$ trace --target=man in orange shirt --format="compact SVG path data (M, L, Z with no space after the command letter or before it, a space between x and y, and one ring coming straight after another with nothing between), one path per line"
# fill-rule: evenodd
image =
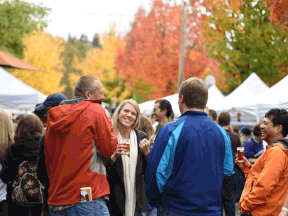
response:
M266 141L269 145L266 150L259 158L252 167L250 163L244 156L244 162L235 161L238 165L247 176L246 182L239 204L240 213L249 213L254 216L278 216L285 200L287 194L288 184L288 140L284 139L288 133L288 112L284 109L272 109L266 113L265 117L261 126L261 139Z

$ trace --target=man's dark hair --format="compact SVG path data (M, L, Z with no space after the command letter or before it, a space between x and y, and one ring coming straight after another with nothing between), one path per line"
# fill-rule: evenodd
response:
M168 100L164 99L159 99L161 100L157 100L156 99L155 104L158 103L159 103L159 107L161 111L165 110L165 109L167 110L166 115L167 118L169 118L172 112L172 108L171 104Z
M265 114L265 118L269 118L272 122L274 127L279 126L277 125L282 125L283 129L282 130L282 134L285 138L287 136L288 132L288 113L285 109L281 109L275 108L277 109L272 109L270 110Z
M217 112L215 110L211 109L209 109L209 115L211 116L213 121L216 121L217 119Z
M231 121L231 118L229 113L227 112L221 112L218 118L218 124L221 126L229 126Z
M243 128L245 129L241 130L241 133L245 135L246 136L250 136L251 134L251 130L247 128Z
M238 134L239 134L239 128L233 128L233 131Z
M77 81L75 88L75 96L77 97L81 97L85 98L86 96L86 92L88 91L92 94L94 94L96 90L96 87L95 80L99 80L99 79L93 76L87 75L83 76Z
M256 124L253 128L253 134L256 136L261 136L261 127L260 129L261 123Z

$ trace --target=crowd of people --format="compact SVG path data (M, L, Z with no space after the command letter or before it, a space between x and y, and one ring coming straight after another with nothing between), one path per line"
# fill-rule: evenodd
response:
M182 115L176 120L169 100L156 99L151 117L141 115L137 102L132 99L123 100L112 113L102 107L101 103L105 98L101 81L94 76L82 76L75 86L75 97L69 101L62 93L51 94L42 104L37 104L33 113L20 116L17 120L16 127L13 126L11 113L4 109L0 109L0 215L74 216L91 215L135 216L162 216L197 215L217 216L221 215L232 216L236 214L235 204L239 204L240 215L266 216L288 216L288 210L288 142L285 138L288 133L288 112L283 109L273 109L266 113L263 123L256 124L251 132L249 127L235 128L231 127L231 117L228 112L221 112L218 117L217 112L206 107L208 96L208 88L203 80L196 78L186 78L180 86L178 105ZM244 146L244 157L240 159L236 150Z

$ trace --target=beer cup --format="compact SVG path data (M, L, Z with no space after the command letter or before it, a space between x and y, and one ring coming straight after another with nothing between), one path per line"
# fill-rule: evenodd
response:
M244 162L244 157L243 159L244 155L244 147L237 147L237 150L238 162Z

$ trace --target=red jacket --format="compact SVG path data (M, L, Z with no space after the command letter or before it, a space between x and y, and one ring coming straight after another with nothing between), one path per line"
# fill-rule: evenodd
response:
M117 146L118 141L110 120L106 115L104 108L99 103L99 101L85 100L78 103L58 106L49 110L49 116L45 139L45 157L47 170L50 180L48 205L68 205L75 204L80 202L80 188L85 187L92 187L92 199L94 200L110 193L107 179L105 174L99 174L97 171L97 164L95 164L95 157L98 150L100 155L110 159Z
M244 189L241 196L239 204L239 208L240 212L245 213L250 213L254 216L278 216L284 203L287 194L288 184L288 150L284 149L283 145L279 143L275 143L272 147L268 146L266 151L262 154L256 162L251 168L246 181Z

